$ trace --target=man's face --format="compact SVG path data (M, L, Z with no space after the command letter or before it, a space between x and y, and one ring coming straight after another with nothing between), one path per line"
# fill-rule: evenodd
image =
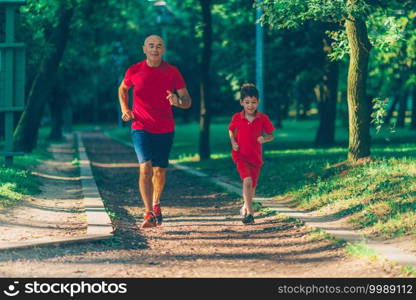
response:
M160 38L156 36L151 36L147 38L143 47L143 51L149 61L156 62L162 61L161 60L164 53L164 47L163 40Z
M252 115L256 112L259 102L257 98L256 97L248 96L241 100L240 103L243 107L245 112L250 115Z

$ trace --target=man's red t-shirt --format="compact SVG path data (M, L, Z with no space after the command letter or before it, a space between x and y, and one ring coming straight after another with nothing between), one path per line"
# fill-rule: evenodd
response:
M241 112L234 114L228 128L236 133L235 135L236 141L239 146L239 150L237 151L232 150L232 159L235 161L243 160L259 167L263 165L262 154L262 145L257 140L258 137L262 136L264 132L267 134L271 134L275 129L267 115L257 111L255 119L251 122L245 118L244 110Z
M132 123L132 129L141 129L151 133L160 134L174 131L174 122L173 113L171 105L167 98L167 90L171 91L181 89L186 87L184 80L178 69L174 66L163 61L158 67L149 67L144 59L143 61L131 66L126 72L124 79L124 84L128 87L134 86L133 95L133 107L134 119Z

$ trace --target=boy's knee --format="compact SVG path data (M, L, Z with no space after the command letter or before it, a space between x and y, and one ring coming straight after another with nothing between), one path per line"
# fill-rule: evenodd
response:
M245 179L244 177L243 184L244 186L248 187L252 187L253 183L253 181L251 177L246 177Z

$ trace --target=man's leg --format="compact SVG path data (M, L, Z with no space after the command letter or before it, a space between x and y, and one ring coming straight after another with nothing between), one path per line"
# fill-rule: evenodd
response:
M165 185L166 179L166 168L157 167L153 167L153 175L152 179L153 187L153 198L152 196L153 205L160 205L160 199Z
M161 196L163 192L166 180L166 171L169 164L169 156L173 141L174 133L172 132L170 133L162 134L158 134L152 135L153 153L152 158L153 166L153 176L152 180L153 184L153 194L152 198L153 206L153 211L157 221L157 225L161 225L163 221L162 211L160 206L160 202Z
M141 163L140 166L140 172L139 181L140 193L142 197L146 212L147 213L152 211L152 204L153 192L154 190L152 181L153 175L152 161L148 161L147 162Z

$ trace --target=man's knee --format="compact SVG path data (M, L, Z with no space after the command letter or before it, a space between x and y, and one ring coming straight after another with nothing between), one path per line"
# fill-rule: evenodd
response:
M153 174L153 171L152 164L149 160L148 162L142 163L140 165L140 174L141 178L152 178Z
M153 175L156 177L164 177L166 173L166 168L154 167L153 168Z

